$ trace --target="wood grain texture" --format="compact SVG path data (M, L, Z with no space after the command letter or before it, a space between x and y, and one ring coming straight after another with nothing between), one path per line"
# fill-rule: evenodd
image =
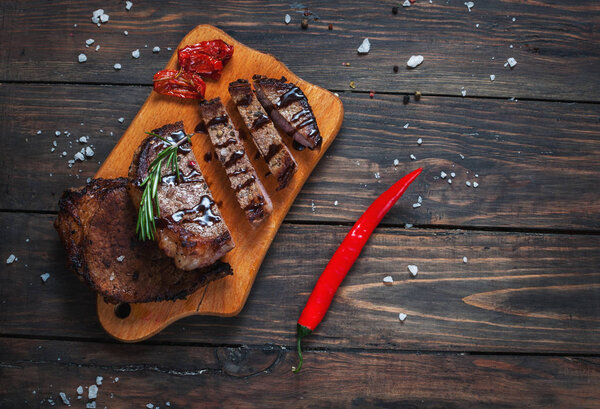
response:
M264 257L279 227L300 190L314 168L333 141L341 127L344 111L340 99L325 89L310 84L299 78L273 57L247 47L213 26L201 25L189 32L181 41L178 48L203 41L220 39L235 47L234 55L224 69L220 81L207 81L205 99L221 98L238 130L244 132L244 125L228 92L228 84L239 79L251 79L254 74L275 78L285 77L303 90L313 110L322 138L320 149L299 151L294 150L298 165L296 172L286 189L278 190L276 178L266 178L268 170L265 164L257 158L253 163L267 190L273 205L273 210L269 217L258 226L251 226L239 205L221 164L216 160L209 162L202 160L206 153L214 151L207 134L196 134L192 139L192 148L216 203L222 203L219 208L224 221L229 228L236 247L220 259L231 265L234 274L209 284L189 296L185 300L150 303L132 304L129 316L123 319L116 316L113 304L108 304L100 295L97 300L99 321L109 334L122 341L135 342L148 338L175 321L192 314L227 316L237 315L243 307ZM147 137L146 132L166 124L182 120L187 133L192 133L201 120L198 110L198 102L169 97L152 92L95 176L97 178L113 178L127 176L134 152L141 142ZM255 158L257 148L247 140L245 146L248 158ZM177 54L175 51L165 69L177 69ZM284 142L292 149L292 141L288 138Z
M308 81L331 89L346 90L350 81L356 81L357 89L396 92L460 95L463 86L470 96L521 97L597 101L600 94L600 40L596 34L600 5L594 0L495 1L477 3L470 14L462 1L421 1L408 8L401 7L397 16L390 14L395 2L351 0L305 3L321 20L311 23L306 31L299 29L303 11L292 2L235 1L204 2L151 0L138 3L128 13L121 4L108 4L99 0L85 2L28 0L2 2L3 22L0 33L0 79L7 81L42 81L151 84L152 75L164 65L171 54L164 49L178 45L182 34L203 23L214 24L250 46L276 55L293 71ZM90 22L91 11L104 7L111 20L100 28ZM416 70L404 69L408 57L422 54L426 61ZM359 57L355 51L365 37L369 37L373 45L369 55ZM519 64L512 70L503 66L508 57L514 57ZM89 60L84 64L77 63L77 54L85 52ZM143 56L137 60L131 59L131 51L139 48ZM292 23L286 26L283 20L286 12L292 16ZM93 37L97 42L88 49L83 42ZM158 44L163 50L157 55L152 54L151 49ZM123 69L117 73L113 68L114 63L122 63ZM392 72L394 64L402 68L397 75ZM96 44L102 45L98 52L93 51ZM490 74L496 74L496 81L490 81ZM351 62L349 67L342 67L342 62ZM328 30L328 23L333 23L333 31Z
M308 348L357 348L405 350L598 354L600 344L600 252L600 236L533 234L380 228L371 239L340 289L323 323L306 342ZM249 344L260 345L273 343L293 348L296 320L321 271L347 232L348 227L284 224L265 259L245 308L238 317L190 317L152 338L153 343ZM21 334L108 340L93 317L95 306L91 292L65 269L64 253L51 225L53 215L3 214L0 218L4 240L0 242L0 255L6 258L12 251L20 260L4 268L0 278L0 334ZM411 280L407 264L417 264L419 275ZM394 286L384 286L381 279L388 275L394 277ZM52 273L49 281L43 284L38 275L45 272ZM397 318L400 311L409 314L403 325ZM399 206L406 205L406 199L400 199ZM468 256L468 264L463 264L462 257Z
M600 163L600 105L459 98L427 97L404 106L400 96L376 94L374 100L363 94L341 93L346 113L343 128L323 160L311 175L288 214L287 220L319 222L354 222L374 198L405 173L419 166L426 170L405 195L413 204L419 195L423 197L423 207L395 206L384 220L388 225L409 223L435 225L583 230L600 230L600 190L596 189ZM0 173L0 208L55 212L60 192L69 187L83 184L86 178L94 174L100 161L104 160L149 92L149 87L131 87L67 85L54 90L55 86L42 85L1 84L0 99L5 118L0 134L0 164L5 171ZM85 161L70 169L65 164L82 145L72 140L88 134L96 152L94 161ZM443 171L456 173L452 186L443 180L434 180ZM53 136L55 129L74 133L70 138ZM477 189L466 187L466 180L481 184ZM56 152L50 152L54 139L57 143ZM118 117L125 117L125 125L117 121ZM417 138L422 138L424 144L417 146ZM416 161L409 160L410 153L415 154ZM399 160L399 166L393 167L394 158ZM69 154L66 158L60 156L63 150Z
M43 408L51 407L48 398L60 404L59 392L64 391L77 408L87 401L87 389L81 402L76 399L76 387L94 384L96 376L104 376L103 384L98 388L97 407L144 407L149 403L162 408L169 402L171 408L200 407L232 407L257 408L272 407L303 408L360 407L409 408L522 408L525 401L528 408L596 408L598 403L598 387L600 383L599 358L530 356L476 356L452 354L421 355L413 353L351 352L326 351L306 354L305 366L300 374L294 374L289 370L296 362L295 352L274 347L269 349L159 346L125 345L9 339L0 339L0 376L12 382L0 384L0 407L14 409L32 406Z

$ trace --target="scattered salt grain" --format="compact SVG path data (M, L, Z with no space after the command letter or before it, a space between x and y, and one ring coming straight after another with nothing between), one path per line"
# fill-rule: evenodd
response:
M128 36L128 32L126 29L124 32L123 30L123 34L126 36Z
M105 23L109 21L109 15L107 14L102 14L100 17L100 19L101 23Z
M393 163L394 167L397 167L399 164L400 163L398 159L394 159Z
M124 121L124 117L120 117L118 120L119 123L123 123Z
M93 400L97 398L98 387L95 385L90 385L88 391L88 399Z
M94 156L94 152L93 149L88 146L88 147L85 148L85 155L88 157L92 157Z
M76 152L74 156L74 160L79 161L84 161L85 159L84 154L80 152Z
M370 50L370 46L371 48L370 42L368 38L365 38L362 43L358 48L357 50L359 54L367 54Z
M11 264L16 261L16 256L13 254L12 254L7 258L6 263L7 264Z
M464 3L468 9L469 12L471 12L471 10L474 6L475 5L474 2L470 1Z
M115 66L113 66L115 70L121 70L122 67L121 64L117 63L115 64L113 65Z
M393 279L392 277L388 275L389 276L384 277L383 279L383 283L387 285L393 284Z
M87 47L88 46L89 47L91 45L95 42L95 40L90 38L91 39L87 39L85 42Z
M464 88L464 86L461 90L461 94L464 98L467 94L467 92Z
M315 201L311 201L311 209L312 213L315 213L316 211L316 206L314 202Z
M119 256L115 259L119 262L123 262L123 261L125 258L125 256L123 255Z
M80 386L78 386L76 390L78 395L82 395L83 393L83 388L80 384Z
M125 9L128 11L132 8L133 4L131 1L126 1Z
M55 139L52 143L54 147L57 147L57 142Z
M421 55L412 55L407 62L407 66L412 68L416 68L418 66L424 61L424 57Z
M414 154L411 154L410 157L411 160L416 160L416 158Z
M96 403L97 402L94 401L86 403L86 409L95 409L96 407Z
M83 63L87 61L87 56L84 54L82 53L78 55L78 61L79 63Z
M465 182L466 186L470 187L471 186L471 182L469 181L467 181Z
M81 137L77 140L81 143L86 143L88 142L88 138L87 136L83 136Z
M59 392L59 395L64 405L70 406L70 402L65 393L63 392Z
M167 401L165 405L169 407L170 407L171 403L170 405L170 401Z
M137 50L132 51L131 56L132 54L132 57L136 59L140 57L140 53L139 49L135 49Z
M67 152L65 151L63 151L61 155L62 157L63 155L63 157L67 155Z
M512 57L511 57L507 59L507 62L510 67L511 68L512 68L517 65L517 61Z
M95 51L99 51L100 47L100 45L96 45Z
M493 81L495 80L496 76L493 74L490 75L490 80Z
M93 12L93 17L99 18L100 16L104 14L104 10L102 9L98 9L94 11Z
M415 203L411 206L414 208L418 208L422 206L422 204L420 203Z
M447 177L447 174L443 171L441 171L440 176L443 180L444 179Z
M55 130L55 135L58 136L62 135L61 134L61 132L57 130L56 132Z
M413 224L409 223L405 223L404 227L405 229L409 229L413 227Z
M452 184L452 179L448 179L448 184Z
M160 51L160 47L156 46L152 49L153 54L154 53L159 53Z
M379 172L375 172L374 175L375 179L380 179L380 174Z
M109 277L109 281L114 281L115 277L115 276L114 272L111 272L111 275Z
M119 377L115 377L114 379L114 383L117 383L119 381Z
M457 176L456 175L455 172L451 172L450 176L453 178Z
M50 274L49 273L45 273L40 275L41 280L45 283L50 277Z
M290 24L291 20L291 16L288 14L286 14L284 18L285 25L286 24Z
M420 203L422 203L422 199L423 200L421 196L418 196L417 202Z
M339 202L337 200L335 201L334 202L334 206L338 206Z
M38 135L42 134L42 132L43 131L39 130L35 133Z
M409 0L405 0L403 4L401 5L404 7L409 7L411 6L411 2Z
M404 129L408 129L409 125L409 123L406 123L403 127Z
M418 267L415 265L408 265L408 269L411 274L413 277L417 276L418 272Z
M147 403L149 404L146 404L146 408L151 409L155 408L153 407L155 406L151 403Z
M417 140L417 144L420 145L422 145L422 138L418 138Z
M102 385L103 379L103 377L101 376L97 376L96 379L96 383L98 386Z
M465 262L465 265L468 261L468 259L465 255L462 260L464 264Z
M399 313L399 316L398 317L401 322L404 322L407 317L407 314L403 313Z
M459 154L460 157L463 161L465 158L466 157L462 154Z
M473 187L476 188L480 185L479 184L478 182L473 182Z

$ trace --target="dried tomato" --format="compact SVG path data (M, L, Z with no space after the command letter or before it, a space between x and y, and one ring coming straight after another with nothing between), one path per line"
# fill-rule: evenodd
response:
M178 50L178 58L180 66L186 71L193 72L200 75L214 79L219 79L224 66L232 57L234 48L221 40L213 40L211 41L206 41L184 47Z
M154 91L161 94L173 96L181 98L192 99L203 99L204 97L206 85L200 76L194 73L184 71L180 69L179 71L173 70L164 70L157 72L154 76Z

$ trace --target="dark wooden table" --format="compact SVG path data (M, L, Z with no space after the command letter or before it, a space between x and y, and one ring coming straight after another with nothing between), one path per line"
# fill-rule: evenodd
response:
M309 29L299 28L304 6L292 2L228 1L135 1L129 13L121 1L2 1L0 41L0 134L0 231L0 408L63 406L59 393L64 392L74 407L86 407L88 388L101 375L97 408L190 407L222 407L575 408L600 408L600 36L600 5L596 0L476 1L470 13L462 0L419 0L406 9L397 1L310 2ZM96 318L95 297L65 269L65 256L52 225L59 195L67 187L81 185L94 174L151 91L152 74L163 67L183 35L200 23L214 24L251 47L274 54L304 79L339 93L345 106L345 121L339 136L305 186L273 243L242 314L233 318L193 317L180 321L146 342L128 346L105 335ZM400 176L420 165L425 172L379 227L340 290L325 321L306 345L305 369L293 375L295 322L317 277L350 226L373 199ZM67 162L82 146L75 140L87 135L96 155L69 168ZM111 19L99 28L90 22L92 11L102 7ZM404 68L409 56L423 54L425 62L414 71ZM371 53L357 57L356 49L366 36L372 41ZM404 105L402 96L421 91L421 100ZM419 265L418 277L410 279L407 264ZM512 69L503 66L510 56L519 63ZM381 282L389 274L396 280L390 288ZM84 386L84 398L78 401L76 387ZM79 65L77 55L85 52L88 61ZM11 253L19 259L11 264L4 263ZM140 48L141 58L133 59L130 52ZM400 311L409 315L403 325L398 318ZM293 22L284 25L284 14L290 14ZM422 207L412 208L420 195ZM86 49L88 37L96 42Z

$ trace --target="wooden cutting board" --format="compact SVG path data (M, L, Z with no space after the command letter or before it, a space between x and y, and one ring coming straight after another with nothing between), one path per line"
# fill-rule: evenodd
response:
M209 25L200 25L187 34L180 43L179 48L205 40L221 39L235 47L232 59L226 66L219 81L207 80L206 99L221 97L237 128L248 134L229 96L227 84L240 78L250 80L255 73L275 78L285 77L299 86L305 93L315 114L323 140L320 150L311 151L307 149L300 151L292 149L290 137L283 137L300 166L287 188L276 192L276 179L266 176L268 170L262 159L256 159L256 148L248 136L245 140L246 150L272 199L274 210L271 216L259 227L253 228L246 219L236 200L225 173L218 160L204 161L205 154L212 151L207 135L197 132L192 138L193 150L214 197L230 230L236 247L222 259L232 266L234 275L210 284L191 295L185 300L150 303L132 304L128 315L124 318L118 318L116 306L104 302L103 297L97 297L98 319L109 334L123 342L135 342L147 339L178 319L191 315L235 316L242 310L264 257L285 216L303 185L338 133L343 120L343 107L340 99L327 90L311 84L299 78L273 56L259 52L240 43L221 30ZM200 120L196 101L186 100L165 96L152 92L122 137L96 174L97 178L113 178L126 176L134 151L146 136L145 132L182 119L187 133L193 133ZM175 50L166 68L177 69L177 54ZM120 312L129 308L120 307Z

